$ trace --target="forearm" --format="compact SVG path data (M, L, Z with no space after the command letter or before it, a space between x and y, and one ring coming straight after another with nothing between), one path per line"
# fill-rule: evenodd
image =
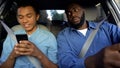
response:
M95 58L93 57L88 57L85 61L85 67L88 68L96 68L95 63Z
M104 52L103 51L105 50L102 50L96 54L92 56L89 56L89 57L85 59L85 67L88 68L104 68L103 58L105 58L103 56Z
M41 63L43 67L44 68L58 68L57 65L58 64L55 64L51 61L42 53L40 53L37 57Z
M14 68L15 58L10 55L7 60L0 65L0 68Z

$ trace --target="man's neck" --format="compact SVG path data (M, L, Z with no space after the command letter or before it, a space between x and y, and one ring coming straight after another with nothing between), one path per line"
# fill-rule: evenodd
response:
M86 29L88 26L86 20L85 22L81 27L76 30L79 30Z

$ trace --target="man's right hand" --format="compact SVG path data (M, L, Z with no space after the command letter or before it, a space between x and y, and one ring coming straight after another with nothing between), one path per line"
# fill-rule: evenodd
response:
M101 50L101 51L94 55L89 57L85 60L85 64L86 68L120 68L120 43L116 44L115 44L105 48Z

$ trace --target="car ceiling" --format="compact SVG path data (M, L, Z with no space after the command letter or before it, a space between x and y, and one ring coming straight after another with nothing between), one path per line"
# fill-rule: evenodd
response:
M39 2L40 9L65 9L66 6L70 3L76 2L81 4L86 7L91 6L93 6L102 1L103 0L38 0Z
M65 9L66 6L70 3L76 2L81 4L86 7L94 6L98 3L106 0L35 0L38 1L39 4L37 5L41 8L39 9ZM13 2L17 2L19 0L1 0L0 2L0 6L1 4L6 2L6 6L8 10L11 6L11 4L13 4Z
M104 1L106 0L35 0L38 1L38 5L42 11L42 9L43 9L47 10L45 9L65 9L66 6L70 3L76 2L81 4L85 7L95 6L96 4L100 2ZM0 15L4 15L5 16L12 6L13 9L15 5L15 1L17 3L18 0L1 0L0 2L0 10L2 9L3 9L5 10L1 11L0 12ZM4 6L4 8L1 6L2 4L6 4Z
M81 4L86 7L91 6L93 6L100 2L104 1L106 0L37 0L39 4L41 10L42 9L65 9L66 6L70 3L76 2ZM14 0L16 1L18 0Z

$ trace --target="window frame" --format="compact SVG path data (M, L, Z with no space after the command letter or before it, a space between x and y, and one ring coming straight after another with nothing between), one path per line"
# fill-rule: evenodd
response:
M110 11L113 16L113 18L114 18L116 23L119 28L120 26L120 8L119 10L118 6L114 0L107 0L106 2L108 7Z

